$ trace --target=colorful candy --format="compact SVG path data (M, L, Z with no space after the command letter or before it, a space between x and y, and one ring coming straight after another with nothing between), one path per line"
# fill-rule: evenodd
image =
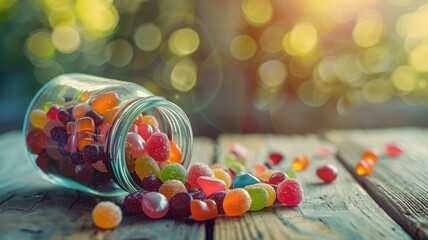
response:
M203 221L216 218L218 213L217 210L216 202L210 199L205 199L207 200L192 200L190 204L191 215L193 220L199 221Z
M144 213L148 217L156 219L164 217L167 213L169 209L169 203L167 198L163 195L157 192L149 192L144 195L141 202L141 206Z
M389 157L397 157L403 154L403 150L402 148L399 144L395 143L388 143L387 145L386 143L385 149L386 155Z
M157 192L162 185L163 183L158 177L156 174L149 174L143 178L141 183L142 187L144 190Z
M193 187L200 189L200 187L198 183L197 184L197 179L202 176L214 177L214 173L209 167L209 166L204 163L197 162L191 166L188 172L188 177L187 182Z
M266 206L269 196L267 192L264 188L255 186L253 187L247 186L249 187L245 187L245 189L249 194L251 198L251 204L249 210L250 211L258 211L262 209Z
M271 184L278 184L288 178L288 177L285 173L281 172L277 171L279 172L274 172L270 177L268 183Z
M360 160L357 164L355 168L355 173L360 176L363 176L371 174L374 170L374 164L371 163L371 162L364 160Z
M171 199L169 203L170 207L169 209L172 214L176 216L187 216L190 212L190 204L193 199L191 195L189 193L181 192L176 194L171 198Z
M375 164L378 160L379 156L379 152L378 150L373 148L374 149L369 149L364 151L361 155L361 159L369 162L373 164Z
M134 212L138 213L143 212L142 205L142 200L144 196L147 192L143 190L141 191L139 191L128 194L125 198L123 204L126 210L130 212Z
M177 144L173 141L170 141L170 153L169 157L167 161L170 163L181 163L182 161L182 154L181 150Z
M223 201L223 209L227 216L239 216L243 214L248 211L251 205L251 198L248 192L242 188L237 188L239 189L234 189L227 193Z
M269 156L268 160L270 164L275 165L279 164L284 158L282 154L281 153L273 152L269 154Z
M169 158L170 152L170 143L168 138L165 133L159 132L155 132L146 142L146 148L147 154L157 161L165 161Z
M169 180L175 179L180 181L184 184L186 182L187 178L187 172L186 170L181 164L177 163L172 163L165 166L164 166L160 173L160 179L163 181L161 182L165 182Z
M272 185L264 183L260 183L252 185L246 187L245 189L255 187L260 187L264 189L268 194L268 199L266 203L266 207L272 206L276 199L276 191ZM274 186L276 186L275 184Z
M128 132L126 139L126 142L131 145L131 149L132 155L134 158L137 158L145 154L146 149L145 148L145 144L146 144L144 140L138 133L132 132Z
M224 181L225 185L226 188L230 188L232 184L232 179L229 173L227 172L223 169L214 169L213 171L215 178L219 179Z
M254 176L248 173L240 173L234 178L233 183L233 187L234 189L239 188L243 188L246 186L256 184L261 182Z
M336 179L338 170L337 169L334 165L328 164L326 165L320 166L316 171L317 176L326 183L329 183L335 180Z
M166 197L168 201L176 194L180 192L184 192L186 193L188 192L186 188L182 182L178 180L172 179L174 180L169 180L165 182L161 185L159 189L159 193L163 194Z
M285 180L278 185L277 193L277 197L278 199L283 205L291 207L297 206L302 201L303 197L303 190L299 182L295 179L290 178Z
M106 113L116 106L119 102L119 97L116 92L112 91L108 92L105 92L100 94L91 102L91 106L93 110L97 112L99 114L104 114Z
M226 195L227 194L226 191L219 191L212 194L207 198L210 199L216 202L218 213L224 213L223 206L223 202Z
M120 208L112 202L108 201L103 201L98 203L95 207L92 212L92 217L94 224L98 227L102 229L112 229L119 225L122 220L122 212Z
M293 160L292 167L295 171L301 171L306 169L310 164L310 157L308 156L298 156Z
M215 192L224 191L226 190L226 186L224 181L213 177L202 176L198 178L197 181L198 184L208 197Z

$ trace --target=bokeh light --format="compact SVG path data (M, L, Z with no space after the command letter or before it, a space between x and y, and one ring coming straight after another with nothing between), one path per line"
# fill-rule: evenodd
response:
M262 25L268 22L272 19L273 13L273 11L272 6L269 0L243 0L242 3L242 10L245 17L248 22L252 25L253 25L257 26Z
M233 57L239 60L247 60L252 57L255 53L257 49L257 46L255 41L251 36L243 34L244 35L239 35L234 38L231 42L229 46L229 50Z
M156 25L151 23L146 23L148 24L143 24L139 26L136 30L134 34L134 40L138 48L145 51L152 51L156 49L160 46L162 39L162 34L160 30Z
M69 26L59 26L54 29L52 35L52 40L55 47L58 51L65 53L71 53L77 50L80 46L80 36L78 32L73 28Z
M182 28L184 29L179 29L173 32L169 40L169 47L171 51L175 54L179 56L183 56L191 54L196 51L199 46L200 42L199 36L197 32L191 28Z
M192 60L188 59L183 59L179 61L178 61L174 67L171 73L171 81L172 85L175 89L183 92L187 92L195 86L197 78L197 69L196 65Z

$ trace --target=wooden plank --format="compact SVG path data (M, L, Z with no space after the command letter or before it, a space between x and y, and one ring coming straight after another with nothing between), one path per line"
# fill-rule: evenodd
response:
M273 207L257 212L249 212L238 218L222 217L216 219L214 227L214 239L340 239L410 239L409 235L382 210L359 185L335 157L313 158L310 168L298 173L298 178L302 183L305 197L302 203L297 207L290 208L277 204ZM287 156L287 160L283 161L277 168L283 171L291 167L291 160L295 155L306 154L314 155L320 141L315 135L295 136L260 135L223 135L218 138L219 152L219 162L228 154L229 150L234 143L243 144L250 151L247 165L251 170L255 163L264 162L270 151L277 151ZM315 170L318 166L329 163L337 166L339 171L338 178L332 184L324 184L316 177Z
M149 219L141 214L124 213L123 221L120 226L113 230L106 231L98 230L93 224L91 218L91 211L98 201L107 199L120 203L123 198L103 198L77 191L56 186L42 179L30 164L25 155L21 132L11 132L0 136L0 239L49 239L53 238L100 239L182 239L196 238L201 239L206 238L206 230L205 223L195 222L189 219L167 218L159 220ZM213 160L214 150L213 141L206 138L196 138L194 146L192 161L204 161L208 163Z
M373 147L382 151L382 155L376 165L374 173L368 176L362 177L354 174L355 177L367 191L390 216L415 238L420 239L428 239L428 150L427 146L428 138L428 130L415 128L403 128L400 129L360 130L338 131L330 131L325 134L326 138L337 144L338 146L340 158L344 165L353 173L355 166L359 160L362 151ZM384 153L385 145L389 142L396 142L402 145L404 149L404 154L396 158L389 158Z

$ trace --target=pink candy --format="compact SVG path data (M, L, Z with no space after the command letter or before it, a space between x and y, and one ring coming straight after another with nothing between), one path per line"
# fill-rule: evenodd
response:
M226 191L226 186L224 181L213 177L202 176L197 179L197 182L200 187L205 193L207 197L211 195L216 192L222 191Z
M157 161L165 161L169 158L170 152L170 143L168 138L167 135L161 132L157 132L153 134L152 134L146 143L146 148L147 154Z
M127 135L126 142L130 144L131 146L131 150L133 158L137 158L140 156L144 155L145 151L145 142L143 138L138 134L134 132L129 132Z
M149 124L143 123L142 123L138 125L138 132L143 138L146 142L150 137L151 135L157 132L159 132L159 129Z
M388 143L385 147L385 149L387 156L392 157L397 157L403 154L403 150L400 145L399 145L396 143Z
M300 184L296 179L288 178L280 183L278 186L277 191L277 197L278 199L283 205L293 207L293 206L297 206L302 201L303 197L303 192L302 188Z
M200 189L201 188L198 183L197 181L199 177L204 176L210 177L214 177L214 173L213 172L209 167L209 166L203 163L197 162L191 166L188 172L188 176L187 181L192 187L198 188Z

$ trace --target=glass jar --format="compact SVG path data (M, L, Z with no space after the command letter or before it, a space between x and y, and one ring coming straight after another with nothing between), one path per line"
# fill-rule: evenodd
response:
M161 154L153 158L159 167L172 162L178 162L187 168L190 161L193 142L191 126L186 114L176 105L159 96L155 96L142 86L133 83L80 74L64 74L53 79L44 85L33 98L29 106L24 120L23 131L28 157L35 168L49 181L62 186L92 193L103 196L116 196L142 189L142 178L136 170L135 160L150 152L147 146L151 140L151 153L159 150ZM163 141L163 145L149 138L156 135Z

